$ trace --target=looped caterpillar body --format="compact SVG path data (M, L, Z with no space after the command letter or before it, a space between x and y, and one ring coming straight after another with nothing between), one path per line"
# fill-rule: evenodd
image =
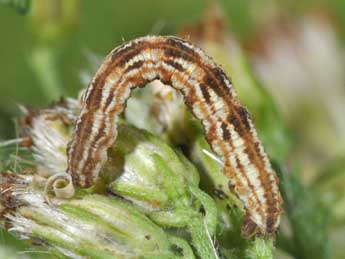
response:
M126 43L115 49L107 56L91 82L83 98L82 110L76 124L72 139L68 146L68 167L67 172L73 177L73 183L82 187L90 187L98 176L102 165L107 158L107 149L115 142L117 131L117 118L123 111L132 89L136 87L143 87L149 82L158 79L178 90L182 93L186 104L196 117L202 122L208 142L212 148L224 160L224 174L229 178L229 186L244 204L246 215L242 230L245 235L250 235L255 233L268 234L273 234L279 226L282 202L278 186L278 180L275 173L272 169L268 158L257 136L256 130L246 109L239 102L229 79L221 68L209 57L202 50L179 38L170 36L146 36Z

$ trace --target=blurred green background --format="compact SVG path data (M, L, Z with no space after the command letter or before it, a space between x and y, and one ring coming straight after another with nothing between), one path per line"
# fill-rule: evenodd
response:
M80 72L87 67L87 53L93 53L103 57L113 48L123 41L147 34L174 34L183 24L197 22L210 1L204 0L187 0L161 1L157 0L99 1L85 0L81 1L71 0L60 1L54 0L38 0L31 3L31 10L25 15L18 14L10 5L0 5L0 29L1 33L0 48L0 69L1 73L0 82L0 138L6 138L13 135L11 119L16 113L16 104L20 103L34 106L44 106L59 95L67 95L76 96L77 92L86 85L80 83ZM323 10L332 15L332 19L336 19L340 39L344 39L345 31L345 2L341 0L277 1L221 0L221 7L227 17L227 22L231 31L240 39L247 42L254 34L258 28L256 22L261 13L273 5L280 5L286 16L292 19L314 10ZM52 85L56 85L57 89L47 90L42 85L43 81L37 73L39 62L48 62L51 67L46 68L55 78L50 80ZM21 1L1 0L5 3ZM51 53L44 53L47 47ZM49 60L49 55L53 55L53 60Z
M42 89L41 82L33 71L33 51L48 46L53 47L56 64L59 94L76 96L77 91L86 86L81 84L79 76L82 69L87 68L87 53L94 53L103 57L113 48L125 40L151 33L174 33L177 27L186 22L195 21L200 16L206 1L187 1L183 0L173 1L91 1L68 1L36 1L32 3L34 9L36 4L47 9L45 14L40 14L39 11L25 15L16 14L14 10L5 6L0 6L0 28L1 32L0 51L1 60L0 65L1 72L0 87L1 105L0 110L1 122L0 137L13 136L11 119L16 112L16 103L38 106L45 105L56 98L55 91L47 92ZM59 10L48 10L55 7Z
M292 138L293 145L287 156L281 159L293 168L298 168L298 176L302 183L311 188L316 200L329 204L334 201L336 221L332 226L334 230L331 235L332 247L339 247L332 254L333 258L344 258L345 254L340 248L345 239L344 223L345 219L345 167L344 163L345 147L345 0L263 0L259 1L241 0L221 0L217 1L225 18L226 33L241 46L256 79L272 96L282 114ZM93 74L103 57L112 49L124 41L148 34L176 34L184 26L203 22L205 10L215 1L201 0L129 0L125 1L63 0L0 0L0 58L0 140L14 138L16 134L13 118L19 114L18 104L36 107L43 107L63 96L77 97L78 91L87 86L88 77ZM336 196L328 190L335 190Z
M79 90L87 86L89 77L94 73L102 59L109 51L124 41L148 34L176 34L184 26L203 22L205 12L213 2L219 3L226 25L226 32L242 45L248 60L252 61L254 73L261 84L271 92L293 133L304 157L310 166L316 161L328 162L335 155L344 150L345 134L345 122L342 118L345 79L341 75L344 68L345 10L345 1L341 0L291 0L287 1L269 0L256 1L244 0L181 0L169 1L147 0L110 1L72 0L2 0L0 7L0 29L1 33L0 48L0 140L15 136L14 124L12 120L18 112L18 104L38 107L42 107L62 96L76 97ZM320 42L311 38L313 33L318 35ZM312 57L319 54L319 60L313 60ZM293 67L296 71L286 71ZM296 49L296 53L290 53Z
M179 26L197 21L201 15L209 1L201 0L187 0L161 1L157 0L99 1L86 0L82 1L60 1L52 0L46 1L38 0L32 2L32 8L36 11L23 15L16 14L14 10L6 6L0 6L0 28L1 32L0 51L1 60L0 65L1 76L0 80L1 110L1 136L9 136L11 131L7 129L8 118L13 116L16 102L37 106L47 104L52 97L46 96L39 81L32 70L33 56L32 52L39 45L53 45L56 49L56 64L60 90L61 94L75 96L78 90L85 85L80 85L79 74L85 65L87 51L103 56L124 40L152 33L167 34L174 34ZM224 0L220 2L223 10L228 18L229 27L240 39L248 39L253 31L257 29L253 15L251 1ZM297 16L311 8L326 9L338 20L341 34L345 35L345 2L341 0L319 1L293 1L280 1L284 8L286 14ZM257 4L262 10L273 2L264 0Z
M201 15L209 1L201 0L185 0L163 1L157 0L99 1L85 0L81 1L71 0L62 1L52 0L39 0L33 1L31 11L25 15L20 15L7 5L0 6L0 29L1 33L0 48L0 69L1 73L0 82L0 138L6 138L13 135L11 119L16 112L16 104L19 103L36 106L42 106L55 99L57 94L76 96L78 90L85 86L80 83L79 74L87 65L86 53L94 53L102 57L121 42L136 37L152 33L167 34L174 34L181 25L197 21ZM286 15L297 16L312 9L325 9L332 14L339 24L340 33L345 36L345 2L341 0L315 1L268 1L264 0L258 2L246 0L221 0L221 6L228 18L229 29L237 35L241 40L248 40L254 31L259 30L255 15L259 16L261 12L273 4L280 4ZM34 67L37 66L35 59L44 58L36 56L45 53L36 53L47 45L54 47L54 71L49 72L56 74L58 90L45 91ZM257 15L253 10L253 5L259 9Z

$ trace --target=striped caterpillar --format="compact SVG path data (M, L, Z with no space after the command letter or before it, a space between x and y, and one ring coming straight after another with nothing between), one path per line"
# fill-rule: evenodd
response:
M243 235L262 234L273 235L279 226L282 202L278 186L278 180L263 149L247 110L240 104L230 81L222 69L209 57L202 50L179 38L170 36L147 36L126 43L113 50L106 58L94 77L83 97L82 109L76 124L72 139L68 146L68 166L67 173L71 174L74 184L84 188L92 186L100 171L102 165L107 158L107 149L114 143L117 133L117 119L124 109L132 89L136 87L144 87L147 83L157 79L180 91L184 97L185 102L196 118L200 119L204 128L207 141L224 162L224 173L229 180L229 187L239 198L243 202L246 212L242 229Z

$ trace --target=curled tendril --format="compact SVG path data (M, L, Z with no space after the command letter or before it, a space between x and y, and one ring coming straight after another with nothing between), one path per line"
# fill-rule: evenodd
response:
M47 203L51 205L51 204L48 193L51 187L53 191L55 196L56 197L62 199L68 199L73 197L75 192L74 185L73 187L72 179L70 175L66 173L59 173L53 175L49 177L45 185L44 192L44 196Z

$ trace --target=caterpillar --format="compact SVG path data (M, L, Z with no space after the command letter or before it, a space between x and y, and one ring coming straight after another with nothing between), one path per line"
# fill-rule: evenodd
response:
M278 179L258 138L255 128L246 108L240 104L230 80L221 67L201 50L185 40L172 36L147 36L133 40L114 49L105 59L93 78L83 97L81 112L76 122L72 137L67 147L68 159L67 173L71 174L73 183L83 188L92 186L107 158L107 149L116 141L118 116L122 113L133 88L138 87L143 87L148 83L157 79L181 92L185 102L196 118L200 120L203 126L207 140L214 152L220 156L224 162L224 173L228 179L229 188L236 194L243 203L246 213L242 229L244 235L260 234L269 235L274 234L279 226L282 200L278 187Z

